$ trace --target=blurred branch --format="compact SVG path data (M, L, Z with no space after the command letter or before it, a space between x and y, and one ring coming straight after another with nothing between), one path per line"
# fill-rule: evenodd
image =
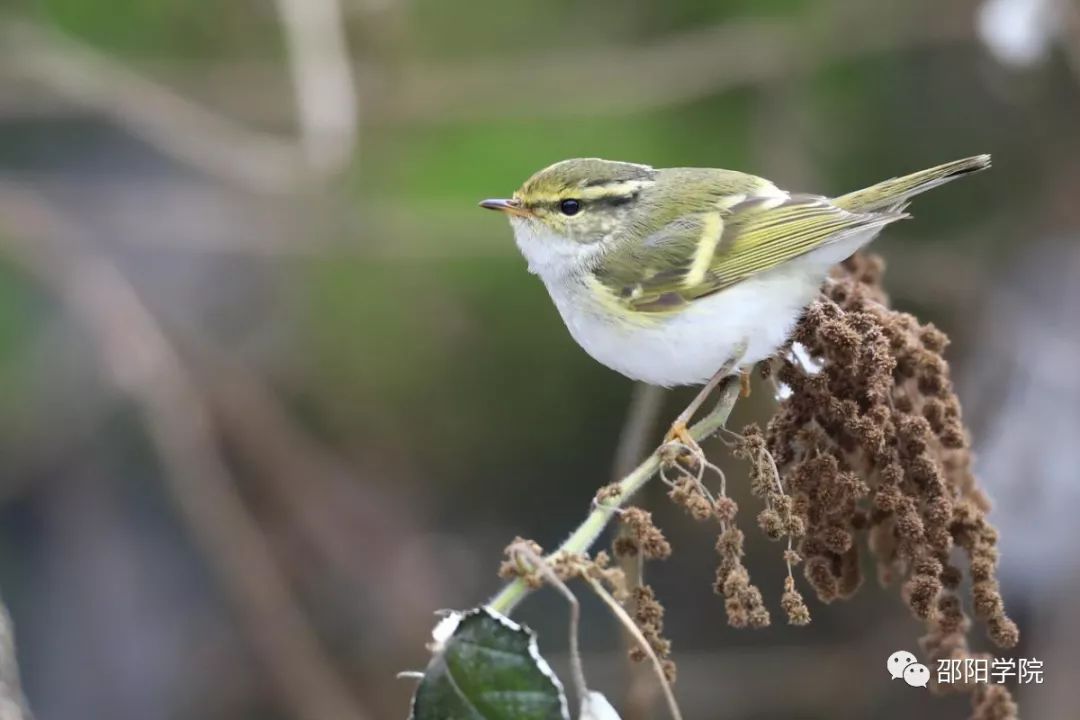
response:
M347 47L340 0L277 0L288 49L288 56L296 97L296 103L303 148L308 164L319 174L328 176L341 172L350 161L356 146L358 126L358 99Z
M797 80L829 65L902 49L941 46L975 39L972 0L926 6L934 22L906 22L910 10L891 21L880 6L845 1L828 3L810 17L798 13L786 18L733 20L664 37L650 43L558 49L541 54L466 59L404 60L390 69L371 63L351 65L350 74L369 104L364 113L372 124L431 123L452 121L617 115L688 102L749 85ZM52 85L70 99L114 117L122 105L129 122L158 138L174 129L190 140L194 129L211 131L207 143L226 152L206 160L230 174L229 157L249 155L229 147L235 124L222 128L223 119L176 95L172 91L124 68L106 67L108 87L93 81L94 97L87 97L71 79L89 71L79 66L87 50L71 53L70 40L44 42L36 29L18 70ZM285 113L272 107L272 98L284 93L279 72L256 60L197 65L180 63L158 64L151 73L238 107L264 107L262 122L286 121ZM343 84L345 74L340 66L313 57L294 75L319 84L304 91L330 107L329 93L312 71L317 67L332 67L331 76L341 98L352 94ZM59 50L74 67L28 67L41 51ZM273 140L268 146L280 160L281 142L267 136L238 134L250 150L258 150L257 138ZM305 28L330 11L305 9ZM277 174L294 163L270 159L264 162ZM143 97L155 101L149 110L138 107ZM837 30L843 33L844 42L835 42ZM166 137L160 140L169 145L180 141ZM263 163L255 156L252 169Z
M8 69L45 85L69 101L110 118L129 131L173 158L200 168L209 173L264 190L279 191L297 185L304 167L296 147L271 135L249 129L184 98L167 88L131 70L89 47L51 31L18 21L7 20L0 27L0 35Z
M974 38L969 2L933 6L933 22L888 22L880 7L857 2L832 2L811 19L796 13L786 19L730 21L666 37L652 43L579 50L560 48L557 52L529 57L408 65L386 98L387 106L372 109L386 120L456 120L501 117L546 117L557 115L621 114L687 102L743 86L805 76L829 64L904 48L941 45ZM837 28L842 30L845 42L835 42Z
M1059 5L1062 16L1061 30L1062 46L1067 64L1077 82L1080 83L1080 8L1071 0L1059 0Z
M199 349L199 365L209 367L206 374L207 400L229 451L254 470L253 474L291 520L306 547L311 549L321 578L344 579L347 583L340 594L352 599L357 591L364 593L365 603L348 602L350 618L367 611L366 623L390 630L391 636L424 642L425 624L417 621L430 613L429 598L441 595L441 575L416 523L415 505L389 494L373 484L361 482L356 469L294 421L274 391L256 372L205 342ZM371 587L371 577L383 577L376 587ZM385 572L389 563L395 571Z
M299 719L362 718L363 714L315 638L314 633L271 556L260 531L235 490L233 479L211 433L212 421L200 391L170 343L129 282L111 262L78 246L79 232L39 196L22 187L0 184L0 216L7 224L5 236L13 257L55 292L75 318L83 323L96 343L102 366L117 388L142 410L148 431L165 467L166 486L203 554L248 631L248 635L284 698Z
M10 616L4 604L0 600L0 720L31 720L32 716L28 708L22 692L15 650L14 635Z
M646 454L649 444L650 436L658 421L666 394L663 388L639 382L635 384L627 414L620 435L613 463L613 482L632 472L635 462ZM638 644L628 626L622 634L626 652L624 691L621 712L622 720L631 720L649 717L656 691L661 685L641 681L647 673L647 669L631 659L630 650ZM642 555L621 554L616 556L619 568L623 571L628 589L640 587L643 581L644 559ZM619 537L632 535L633 531L625 524L619 524L616 531ZM632 611L636 611L636 600L632 597L629 601Z
M613 463L613 482L632 472L636 461L644 455L649 445L650 434L655 427L662 409L665 393L663 388L638 382L634 387L628 411L620 435Z
M581 525L554 551L547 557L549 561L557 555L564 553L574 555L586 552L598 538L612 517L626 501L645 485L659 471L661 462L660 448L656 449L651 455L613 486L615 491L594 502L594 508ZM728 378L721 383L719 391L720 399L713 410L689 430L691 436L699 442L712 435L724 426L739 396L739 384ZM531 591L524 579L518 578L505 586L486 606L507 615Z
M348 161L355 141L357 120L356 99L345 50L337 0L280 0L288 45L297 55L291 59L302 136L300 143L245 126L188 99L89 46L51 30L8 17L0 17L0 57L5 70L45 86L68 101L104 115L164 153L211 174L267 193L294 190L341 169ZM294 5L308 6L298 11Z

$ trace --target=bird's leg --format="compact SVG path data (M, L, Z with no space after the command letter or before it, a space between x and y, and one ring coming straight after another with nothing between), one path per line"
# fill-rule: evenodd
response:
M746 344L742 342L736 350L734 357L723 365L705 385L686 408L679 415L672 424L664 439L664 444L675 442L683 445L693 453L700 453L700 447L687 430L689 422L719 384L732 373L739 363L746 351Z
M750 383L751 379L749 370L740 370L740 381L741 385L740 392L742 398L748 398L751 394L751 387Z
M687 428L694 415L701 407L720 383L724 381L739 364L746 349L746 343L742 343L735 351L734 356L717 371L685 409L678 414L670 429L664 437L664 444L676 442L689 448L691 452L701 452L701 447L691 436Z
M715 389L730 373L730 368L725 366L711 378L691 402L677 417L672 424L665 437L664 443L678 442L693 450L698 449L698 444L690 435L688 429L689 422Z

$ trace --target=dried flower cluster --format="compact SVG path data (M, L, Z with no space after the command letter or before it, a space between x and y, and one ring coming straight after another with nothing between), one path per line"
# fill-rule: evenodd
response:
M613 552L617 558L665 559L671 555L671 546L658 528L653 523L651 513L636 507L628 507L620 512L619 516L623 531L618 534L613 542ZM666 679L673 684L676 677L676 666L671 657L671 642L663 636L663 624L664 610L651 587L646 584L627 589L629 609L644 637L659 659ZM643 649L635 645L628 654L633 661L640 662L647 658Z
M503 551L504 558L498 570L499 577L507 580L517 578L522 579L530 589L538 589L545 583L541 572L526 561L525 556L542 557L543 551L542 547L534 541L517 536Z
M613 551L617 557L635 557L640 555L645 559L667 559L671 553L671 547L662 533L653 523L651 513L637 507L628 507L620 513L620 521L627 531L618 535L613 542Z
M576 578L588 578L606 587L616 601L630 608L632 617L643 637L659 661L659 668L668 683L675 683L677 668L671 657L671 642L663 636L664 609L648 584L630 588L623 570L611 566L611 557L601 550L592 559L585 555L557 552L545 559L541 546L534 541L517 537L504 550L504 559L499 568L499 576L504 579L522 579L531 589L537 589L549 580L564 583ZM671 554L670 545L659 529L652 523L651 513L632 507L621 511L620 516L629 532L622 536L623 542L616 545L625 555L647 559L664 559ZM639 662L648 658L641 646L634 645L629 654L632 660Z
M543 564L554 577L563 582L576 578L587 577L602 582L621 603L628 599L625 577L621 569L611 567L611 560L606 552L599 551L593 559L586 556L559 552L551 558L544 558L542 547L533 540L517 537L504 550L504 559L501 563L498 572L499 577L507 580L521 579L532 589L537 589L545 584L545 572L538 565Z
M729 624L735 627L748 627L758 628L767 627L771 621L770 615L764 604L761 592L750 580L750 576L742 561L744 537L743 532L733 525L729 525L719 536L716 547L720 558L714 589L725 598L725 609Z
M646 584L632 590L633 616L643 635L660 660L664 675L668 682L674 683L676 678L676 666L671 657L671 642L663 636L663 621L664 609L657 599L651 587ZM629 653L630 658L638 663L646 658L645 652L639 646L634 646Z
M742 560L744 553L744 534L734 523L738 509L737 503L726 495L726 479L722 471L707 460L698 448L673 447L668 449L662 458L661 478L669 487L668 495L677 504L683 507L695 520L704 521L712 519L718 521L721 530L715 547L720 558L714 585L715 592L724 597L724 604L729 624L735 627L766 627L772 622L759 588L751 582L750 575ZM705 486L704 479L707 469L720 478L720 491L716 495ZM667 475L673 472L677 477L672 481Z
M753 583L743 561L745 535L735 524L738 504L726 495L726 480L722 471L706 459L700 448L668 446L662 457L661 479L669 486L668 496L698 521L716 520L721 527L715 548L720 558L714 584L714 591L722 596L729 625L739 628L747 627L760 628L770 625L771 617L758 587ZM766 536L774 540L788 539L788 546L783 555L788 574L781 605L791 625L804 625L811 621L808 610L794 583L792 568L800 562L800 556L793 548L793 541L805 532L804 520L795 510L793 498L784 491L779 472L760 429L750 427L741 435L729 434L735 456L750 461L750 484L752 494L763 501L763 508L757 516L757 524ZM704 481L707 470L719 478L719 491L715 494L707 488Z
M890 309L879 283L883 266L875 257L855 256L827 284L824 298L808 309L794 334L792 351L785 354L774 371L777 382L789 391L768 426L765 439L791 497L791 513L805 524L796 549L805 560L804 575L823 602L851 596L861 584L858 535L865 534L883 584L899 580L904 601L928 629L921 643L931 659L969 657L966 635L969 625L958 591L964 572L950 558L955 545L967 555L975 617L985 622L990 639L999 647L1012 647L1018 642L1018 628L1005 614L996 576L997 534L986 518L989 504L972 475L970 448L943 352L948 338L933 326L920 324L913 316ZM1012 701L1003 687L980 690L974 698L978 718L1007 718ZM763 524L768 535L777 522L771 515Z
M792 568L803 560L793 548L794 542L805 534L805 524L802 513L797 512L792 496L785 492L779 471L762 432L756 425L745 427L742 435L734 435L734 456L750 462L749 478L751 494L764 500L764 509L758 513L757 522L759 528L768 539L775 540L787 539L787 548L783 555L787 571L781 603L789 624L800 626L810 623L809 611L795 584ZM721 552L722 560L718 575L724 571L725 563ZM729 623L738 626L732 619L729 611Z

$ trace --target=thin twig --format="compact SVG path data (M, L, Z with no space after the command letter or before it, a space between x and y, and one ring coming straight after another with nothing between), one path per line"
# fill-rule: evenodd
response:
M617 510L656 474L661 464L659 448L615 485L616 489L602 502L596 504L585 520L555 552L548 556L549 561L556 553L562 552L574 555L585 553L597 539ZM728 379L721 386L719 403L711 412L689 430L691 437L700 442L723 427L739 395L739 384ZM518 578L507 584L487 605L502 614L509 614L530 591L524 580Z
M516 559L524 559L528 565L544 576L548 583L558 590L566 599L570 608L569 639L569 650L571 671L579 704L584 703L588 695L588 688L585 677L579 646L580 602L553 570L548 562L534 551L526 541L514 543L509 554Z
M655 652L634 621L625 610L598 581L584 574L584 578L596 593L639 644L650 660L663 690L672 717L676 720L682 720L682 716L670 685L665 676L662 664Z
M365 716L322 648L266 545L264 536L236 491L234 479L212 436L212 419L199 389L171 344L123 273L105 258L82 249L77 229L71 226L38 195L17 187L0 184L0 216L10 225L6 233L12 256L54 291L75 318L83 323L95 341L103 369L116 387L142 410L146 427L164 465L166 486L200 550L248 631L249 638L287 704L298 718L361 718Z

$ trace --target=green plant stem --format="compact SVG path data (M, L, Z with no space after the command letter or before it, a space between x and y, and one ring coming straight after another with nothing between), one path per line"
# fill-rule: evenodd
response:
M617 510L656 474L661 463L659 448L617 483L617 491L598 503L582 524L552 553L547 556L548 561L560 553L579 554L586 552L595 542ZM715 408L704 418L689 429L690 434L696 441L701 442L724 426L739 395L739 383L726 379L720 389L721 397ZM505 615L509 615L531 590L523 580L519 578L509 583L487 603L487 607Z

